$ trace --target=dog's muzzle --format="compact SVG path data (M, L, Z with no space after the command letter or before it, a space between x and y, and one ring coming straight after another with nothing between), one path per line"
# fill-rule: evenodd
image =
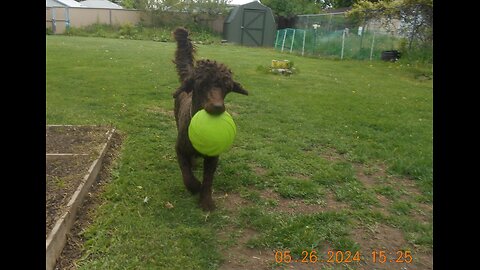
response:
M215 89L210 90L208 94L208 99L207 104L206 104L204 109L210 114L214 115L218 115L224 112L225 110L224 99L223 92L222 90L218 88L213 88Z

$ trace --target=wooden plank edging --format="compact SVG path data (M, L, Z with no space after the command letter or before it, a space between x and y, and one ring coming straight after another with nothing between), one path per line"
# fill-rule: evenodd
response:
M110 133L102 149L99 157L95 160L94 160L87 173L72 196L67 205L65 213L57 220L53 228L50 232L46 240L46 270L53 270L57 260L60 255L61 254L66 242L66 236L74 224L78 208L80 207L88 190L94 181L96 179L101 168L102 163L107 150L111 142L111 139L116 129L114 128L108 132Z

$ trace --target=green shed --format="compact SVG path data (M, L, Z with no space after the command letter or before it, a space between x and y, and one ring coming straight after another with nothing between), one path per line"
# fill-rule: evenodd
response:
M224 22L224 39L228 42L249 46L257 46L270 47L274 45L276 34L276 25L272 10L268 7L256 1L237 6L232 9Z

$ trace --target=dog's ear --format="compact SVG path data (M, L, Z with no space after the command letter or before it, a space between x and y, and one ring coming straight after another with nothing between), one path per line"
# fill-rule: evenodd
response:
M193 89L194 84L194 80L191 78L186 78L182 83L180 87L172 94L173 96L173 98L177 98L177 96L182 92L190 93Z
M243 88L238 82L234 82L232 92L234 92L245 95L248 95L248 91Z

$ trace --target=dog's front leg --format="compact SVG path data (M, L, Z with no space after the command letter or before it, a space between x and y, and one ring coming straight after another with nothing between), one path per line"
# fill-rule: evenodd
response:
M204 169L203 181L200 194L200 205L204 211L210 211L215 209L215 205L212 199L212 186L214 174L216 170L218 162L218 157L204 157L204 166L203 171Z
M193 167L192 160L190 156L187 156L183 155L177 148L177 158L181 171L185 187L193 194L194 194L198 193L201 189L201 184L196 178L193 173Z

